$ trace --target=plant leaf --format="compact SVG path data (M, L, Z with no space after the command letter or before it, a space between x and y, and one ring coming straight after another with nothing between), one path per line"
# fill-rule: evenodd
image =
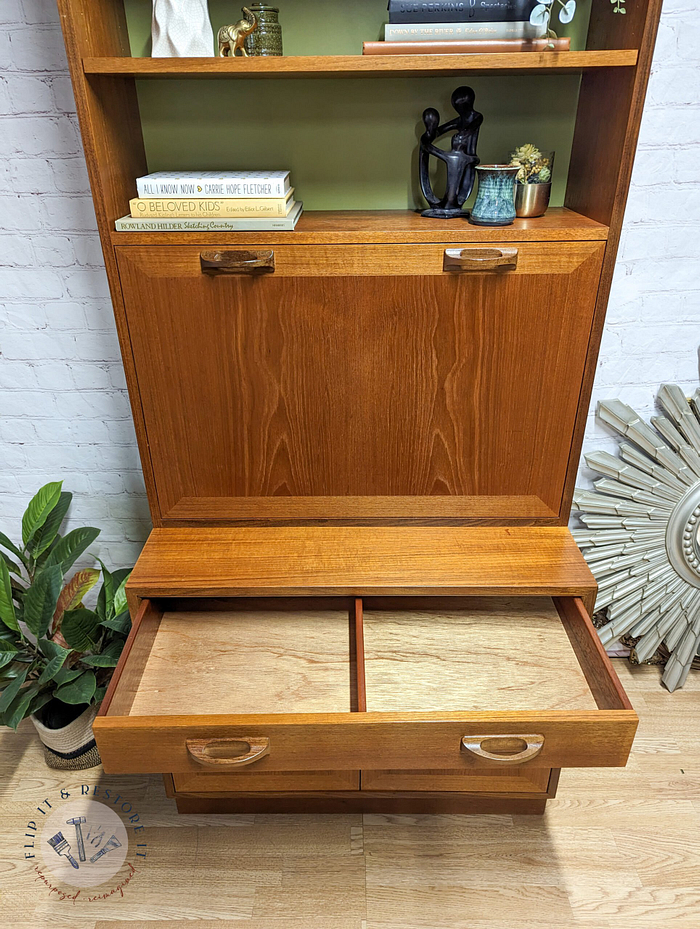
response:
M96 704L99 704L104 698L106 694L107 688L106 686L102 686L97 688L94 695L94 700Z
M99 529L85 527L75 529L68 533L53 547L45 563L45 567L56 564L61 566L64 574L95 540L101 534Z
M13 561L9 557L5 552L0 551L0 557L5 562L7 566L9 571L20 577L22 576L20 567Z
M60 566L54 565L45 568L36 576L24 599L24 621L31 632L39 639L46 635L55 610L62 583L62 572Z
M56 537L70 505L72 498L72 493L62 492L59 496L58 501L46 518L43 524L33 535L28 545L28 547L36 560L53 542Z
M6 725L16 731L19 724L28 713L31 702L38 693L37 686L32 684L23 691L19 693L13 701L4 715L5 726Z
M70 652L58 643L50 639L44 638L38 642L39 649L46 658L51 659L63 654L65 652Z
M103 621L101 624L107 628L118 633L126 634L130 630L131 624L130 616L127 610L112 619Z
M70 652L64 650L64 655L58 655L50 660L46 665L38 680L38 684L40 687L49 682L55 678L56 673L60 671Z
M0 670L15 660L15 652L5 651L0 651Z
M38 694L34 697L30 705L29 710L27 715L32 715L34 714L53 698L53 692L49 690Z
M128 606L127 601L125 587L131 572L128 572L126 576L121 581L114 595L113 606L114 615L117 616L128 610Z
M81 657L81 662L92 667L103 668L112 668L117 666L119 659L118 657L106 654L100 654L98 655L86 655Z
M14 545L11 541L4 533L0 532L0 544L6 548L22 561L24 562L24 556L18 547Z
M13 600L12 586L8 567L4 560L0 559L0 619L10 630L19 631Z
M68 669L64 667L59 672L54 675L54 679L57 685L63 685L79 677L84 672L80 669L76 669L74 668Z
M0 713L4 714L17 695L25 681L30 669L27 667L5 688L0 696Z
M29 503L22 519L22 536L25 548L34 534L44 523L58 502L60 497L62 485L62 481L47 484L41 488Z
M99 592L96 609L101 621L109 620L113 615L113 606L115 586L113 576L100 559L103 578L103 584Z
M53 619L52 631L59 629L64 611L75 609L100 578L100 572L96 569L84 569L76 573L64 587L59 597Z
M89 703L95 693L97 685L95 674L91 671L86 671L74 680L60 687L55 691L54 696L64 702L75 705L78 704Z
M84 608L81 608L65 612L62 623L61 633L69 646L82 652L93 650L99 637L99 618L95 612Z

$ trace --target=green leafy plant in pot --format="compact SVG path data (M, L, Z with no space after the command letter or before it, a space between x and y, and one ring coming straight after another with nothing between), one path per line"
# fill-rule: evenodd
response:
M92 732L92 724L131 627L124 588L131 569L110 572L100 561L100 568L84 568L71 573L71 569L99 535L100 529L76 528L63 535L59 534L73 495L62 490L62 481L43 486L30 502L22 518L22 542L16 545L0 531L0 723L15 729L25 717L30 716L43 743L46 761L50 767L80 769L101 763ZM83 600L102 577L94 610L86 607Z

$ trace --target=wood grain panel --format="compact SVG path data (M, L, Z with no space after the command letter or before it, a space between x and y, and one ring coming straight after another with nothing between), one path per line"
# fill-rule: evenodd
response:
M243 528L156 529L151 534L130 577L126 590L134 602L143 597L237 597L429 595L559 595L582 596L591 609L598 586L567 528L424 527L253 527Z
M591 710L597 707L551 598L501 598L437 601L432 607L417 609L409 603L402 608L366 608L364 612L365 670L368 712L480 710Z
M507 774L502 770L482 770L478 772L458 772L442 770L414 771L372 771L362 770L361 775L361 786L363 790L432 791L440 792L447 791L520 794L533 794L548 796L548 789L550 778L550 770L542 768L529 768L524 770L510 769Z
M173 775L174 787L178 793L195 793L199 795L209 796L224 793L250 792L305 791L330 791L359 790L360 784L359 771L312 771L288 773L268 772L258 772L241 770L231 774L198 773L178 774Z
M277 267L288 270L257 280L202 275L198 248L119 248L120 267L161 510L167 515L182 499L212 498L381 497L436 497L445 516L445 497L504 496L540 499L529 515L536 519L544 507L559 513L578 402L603 246L587 243L523 245L517 272L452 275L441 271L441 246L276 248ZM391 276L358 276L365 263ZM315 276L291 276L301 267Z
M202 771L186 750L186 739L266 737L270 740L270 754L255 764L255 771L362 770L384 769L407 770L423 769L474 770L488 766L460 751L461 737L470 732L495 735L517 732L539 732L545 737L544 747L536 759L538 767L617 767L626 765L637 724L637 715L631 711L492 711L477 712L372 713L260 715L102 716L94 721L95 736L106 773L180 773Z
M192 245L196 246L249 245L307 245L405 243L451 243L490 244L500 242L575 241L606 240L608 232L607 227L575 211L562 207L550 207L544 216L532 219L518 218L509 227L484 227L423 217L419 212L405 210L387 211L304 211L294 231L191 233L130 233L111 231L113 245Z
M348 613L341 611L298 611L251 610L233 612L164 613L130 710L131 715L180 715L195 710L203 714L350 712L349 635Z
M636 52L630 48L621 50L510 53L491 53L464 55L428 55L376 56L346 55L318 56L285 56L281 58L197 58L163 59L116 57L89 57L82 62L86 74L127 75L142 78L224 78L335 77L415 76L422 74L437 76L451 76L461 72L487 72L491 71L564 73L589 68L631 67L636 63Z

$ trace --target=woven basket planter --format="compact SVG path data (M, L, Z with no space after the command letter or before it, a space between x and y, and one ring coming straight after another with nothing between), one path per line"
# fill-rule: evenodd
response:
M46 764L50 768L64 770L80 770L95 767L101 763L99 752L93 735L92 724L99 710L99 706L88 706L82 714L62 728L56 729L48 728L34 714L31 718L43 745Z

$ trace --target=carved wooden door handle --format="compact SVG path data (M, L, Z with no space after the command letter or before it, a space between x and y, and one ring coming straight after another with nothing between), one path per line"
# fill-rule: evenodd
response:
M242 737L238 738L215 738L198 740L194 739L186 739L186 747L189 753L198 764L219 768L226 767L238 767L252 764L258 761L270 753L270 739L261 737Z
M473 248L462 248L446 249L444 255L443 270L454 273L493 271L509 271L517 269L518 257L518 248L497 248L475 247Z
M205 250L200 253L201 271L205 273L214 275L219 274L232 274L255 275L273 273L275 269L275 256L273 250L260 251L238 250Z
M544 736L539 734L509 735L471 735L462 737L461 750L493 763L507 765L521 764L531 760L539 754L544 744Z

